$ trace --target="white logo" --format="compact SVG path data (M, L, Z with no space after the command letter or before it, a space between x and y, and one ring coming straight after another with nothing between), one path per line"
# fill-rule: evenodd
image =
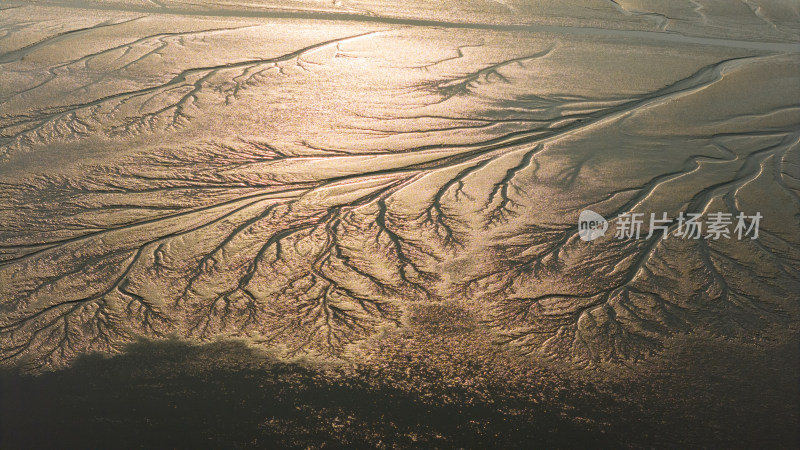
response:
M666 212L662 213L660 218L654 213L650 213L649 226L644 213L632 213L626 212L619 215L613 219L615 230L614 237L619 240L624 240L659 237L656 233L660 234L660 239L666 239L670 235L676 238L693 239L720 240L720 238L731 239L735 236L739 241L749 236L753 240L758 239L760 222L763 216L758 212L751 216L746 215L742 212L735 216L731 213L719 212L709 213L706 221L702 221L703 213L688 213L680 212L677 218L671 219ZM578 232L581 240L589 242L605 235L609 227L609 223L600 215L590 210L585 210L580 213Z
M590 210L583 210L579 217L579 229L578 233L582 241L591 241L605 235L605 234L608 229L608 222L600 215Z

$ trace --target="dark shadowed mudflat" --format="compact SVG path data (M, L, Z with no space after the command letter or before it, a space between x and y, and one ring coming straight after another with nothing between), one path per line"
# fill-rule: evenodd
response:
M383 366L313 369L304 364L285 364L238 343L215 343L196 347L168 340L160 343L135 343L122 355L106 360L95 356L83 357L70 369L34 377L0 373L3 398L0 425L5 448L363 448L386 447L415 448L633 448L715 447L730 448L793 448L797 442L797 405L787 401L798 396L796 345L755 356L724 343L702 348L688 346L657 367L645 364L645 373L632 378L589 380L575 373L561 373L534 363L512 373L499 374L496 362L469 360L462 354L453 355L457 364L438 364L428 355L392 355ZM736 360L719 358L717 351L736 356Z
M590 1L222 1L4 1L0 9L0 448L797 448L800 366L797 344L800 312L800 6L794 0ZM730 217L729 233L690 238L678 216ZM588 242L578 222L587 209L609 220L605 235ZM640 237L624 236L624 220L644 216ZM667 216L660 230L648 218Z

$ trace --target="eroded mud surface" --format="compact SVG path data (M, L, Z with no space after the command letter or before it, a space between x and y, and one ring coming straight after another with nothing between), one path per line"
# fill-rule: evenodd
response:
M445 395L438 383L484 387L475 377L493 380L485 395L510 408L502 386L545 395L564 381L604 385L609 398L625 398L615 377L648 377L684 358L695 368L702 358L684 348L727 346L729 358L759 358L797 341L800 282L800 79L798 5L793 1L589 2L470 2L450 3L298 2L9 2L0 8L0 356L3 367L34 372L60 371L91 352L115 356L136 340L205 342L234 339L277 360L358 368L348 376L389 379L412 370L436 370L427 396ZM666 239L659 233L637 239L614 239L614 228L593 243L579 239L578 215L587 208L612 221L631 213L762 215L758 238L685 239L673 220ZM743 368L742 380L769 372L796 380L796 360L784 367ZM359 423L375 433L370 445L413 445L374 425ZM594 432L603 429L603 415L583 419L572 411L558 417ZM386 382L410 397L420 393L409 384ZM399 433L432 436L436 427ZM517 410L534 417L536 400ZM429 445L460 445L452 436ZM548 380L538 388L528 384L533 376ZM671 403L655 394L657 411ZM630 445L648 445L640 435Z

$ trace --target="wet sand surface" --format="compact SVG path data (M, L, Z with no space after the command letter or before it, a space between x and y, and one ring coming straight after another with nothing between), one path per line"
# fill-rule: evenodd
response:
M85 1L5 2L0 6L0 332L1 442L10 448L218 448L331 447L554 448L797 447L800 277L800 6L795 1L496 1L379 3L374 1L208 2ZM680 214L732 217L729 236L684 238ZM605 237L584 241L578 218L589 209L610 222ZM619 239L620 224L633 213L645 217L640 238ZM761 217L757 239L735 235L739 217ZM645 218L670 217L663 234Z

